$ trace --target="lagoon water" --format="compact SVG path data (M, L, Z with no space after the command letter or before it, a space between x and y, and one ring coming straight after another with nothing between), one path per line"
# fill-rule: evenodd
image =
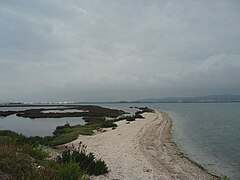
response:
M70 124L71 125L81 124L85 124L85 121L80 117L75 117L55 118L34 118L36 119L25 118L19 117L15 115L11 115L7 117L0 117L0 130L11 130L15 132L20 133L26 136L51 136L57 126L61 126L66 124L66 122ZM38 107L0 107L1 112L2 111L13 110L22 110L38 108L36 109L40 108ZM45 111L46 113L53 112L82 112L81 110L77 110L73 109L74 110L63 110L65 111L53 110ZM52 107L53 109L56 108L64 108L62 107Z
M114 107L127 110L131 106L145 107L145 106L162 111L168 112L173 121L173 136L174 140L183 153L185 153L189 158L203 166L209 171L215 174L223 176L227 176L233 179L240 179L240 103L136 103L132 104L104 104L108 107ZM134 110L130 109L128 110L132 111Z
M130 112L132 114L138 110L130 107L146 107L144 106L154 109L167 112L173 120L173 136L174 140L183 153L185 153L189 158L203 166L209 171L215 174L223 176L227 176L233 179L240 179L240 103L136 103L132 104L128 103L120 103L116 104L100 104L100 106L122 109L122 110ZM45 136L46 135L51 135L56 126L60 125L64 125L67 120L71 125L78 124L84 124L84 122L81 118L39 119L32 119L17 117L13 115L8 117L0 119L0 130L5 129L9 129L23 134L28 136L35 135ZM0 108L0 110L7 110L10 108Z

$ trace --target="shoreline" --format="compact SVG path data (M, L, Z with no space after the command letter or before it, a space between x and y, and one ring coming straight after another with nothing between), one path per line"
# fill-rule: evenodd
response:
M109 129L105 132L96 134L92 136L81 136L76 140L62 146L77 147L80 141L87 146L87 152L93 152L98 158L102 158L106 163L110 170L108 174L100 176L94 176L90 179L108 180L106 179L205 179L221 179L218 177L211 174L201 166L184 155L177 146L173 140L171 131L172 127L172 121L167 113L155 111L155 113L144 113L143 115L146 119L138 119L128 124L125 120L116 122L118 126L115 130Z
M165 112L160 112L165 115L162 115L169 120L171 124L169 129L168 132L169 130L168 134L169 132L168 139L169 137L169 142L172 143L178 156L185 159L191 163L192 163L192 165L196 166L202 170L203 171L210 175L212 178L213 179L221 179L220 177L216 175L211 173L201 165L198 163L192 160L186 155L185 155L177 145L173 138L172 128L173 126L173 121L169 116L169 114Z

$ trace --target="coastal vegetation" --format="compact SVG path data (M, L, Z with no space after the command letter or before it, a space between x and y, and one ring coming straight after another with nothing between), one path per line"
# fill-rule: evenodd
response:
M16 111L0 111L0 117L7 117L8 116L16 113Z
M131 121L135 121L137 119L143 119L145 118L141 115L144 113L154 113L154 110L150 109L147 107L135 107L133 108L140 109L133 114L135 115L129 116L131 115L125 116L123 116L118 119L120 120L124 120L125 118L125 120L130 122ZM129 107L132 108L134 107Z
M104 174L108 172L108 169L106 163L101 159L96 159L93 153L87 153L87 149L86 151L87 146L83 145L80 141L78 148L70 150L71 149L64 150L62 154L62 155L57 157L57 161L62 164L65 165L69 163L77 163L77 164L82 171L85 172L90 175L99 175Z
M46 137L35 136L27 137L8 130L4 130L0 131L0 137L4 136L6 137L10 137L16 139L21 142L33 144L37 144L47 146L53 147L70 142L78 138L79 135L91 135L95 132L93 131L98 131L102 129L103 128L115 128L118 126L112 121L102 121L104 122L100 122L91 124L82 125L70 126L66 126L63 128L58 129L58 128L53 132L53 136L44 136Z
M13 132L7 131L1 131L0 138L0 180L3 175L7 179L66 179L70 179L75 180L83 178L87 179L87 175L98 175L107 173L108 169L106 163L101 159L96 159L93 153L87 153L86 146L79 143L79 147L75 149L68 149L64 150L61 154L55 158L51 157L36 140L34 142L32 138L28 138L24 136Z
M102 129L103 128L108 128L117 127L117 126L113 121L105 120L104 121L100 121L93 123L84 125L80 125L72 126L57 130L57 128L53 133L54 135L50 137L44 137L43 139L43 143L46 145L52 146L53 147L57 145L66 144L64 143L70 142L78 138L79 135L91 135L95 132L93 131L98 131Z
M125 113L124 111L100 107L101 106L81 106L70 106L58 108L49 108L29 109L22 111L1 111L0 116L5 117L14 114L21 117L30 118L43 118L47 117L50 118L73 117L83 117L88 124L82 125L71 126L67 123L63 126L56 127L55 131L53 132L53 136L49 136L41 137L37 136L33 137L27 137L17 133L7 130L0 131L0 179L80 179L86 179L90 175L98 175L107 173L108 169L106 163L101 159L96 159L93 153L87 153L86 146L80 144L77 149L68 149L62 150L62 153L56 158L50 157L50 153L46 152L45 147L51 147L53 148L57 146L77 139L79 135L92 135L95 130L99 130L103 128L115 128L118 126L112 121L106 120L105 117L110 117L115 118ZM63 112L69 109L83 110L80 112ZM47 113L44 112L51 109L51 112ZM58 110L54 114L52 110ZM60 109L62 112L58 113Z
M80 143L78 148L66 149L62 150L62 153L56 158L51 157L49 153L44 150L47 147L55 148L55 147L72 141L78 138L79 135L92 135L96 131L100 131L105 128L110 128L115 129L117 126L116 121L123 120L132 121L138 118L143 118L142 113L147 112L152 112L154 111L147 108L138 108L139 110L132 116L123 116L124 111L105 108L97 106L73 106L64 108L66 109L72 109L85 110L82 112L73 112L59 113L43 113L47 110L42 108L36 109L30 109L22 111L13 111L5 113L1 112L3 116L14 114L18 116L30 118L44 118L42 117L56 118L78 116L84 117L87 124L71 126L67 123L63 126L57 126L52 136L38 137L40 136L29 137L7 130L0 131L0 178L4 176L8 179L38 179L44 177L44 179L87 179L87 175L98 175L107 173L108 169L106 163L101 159L96 159L93 153L87 153L86 146ZM106 117L110 117L114 120L106 120ZM50 110L60 110L58 109L52 109Z
M13 111L0 111L0 116L5 117L10 115L15 114L20 117L35 119L36 118L55 118L74 117L83 117L86 122L90 122L90 123L95 121L102 120L106 117L115 118L124 114L125 114L125 112L121 110L107 108L99 106L91 105L66 105L62 106L58 105L57 107L55 106L50 106L46 107L36 106L40 108L36 108L32 109L30 108L25 110ZM72 111L74 112L69 112L66 110L74 110ZM55 110L57 112L52 112Z

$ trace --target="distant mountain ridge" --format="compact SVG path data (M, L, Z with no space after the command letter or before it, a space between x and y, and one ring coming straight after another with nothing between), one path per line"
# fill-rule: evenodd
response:
M171 102L240 102L240 95L210 95L208 96L190 97L174 97L158 98L154 98L144 99L136 101L137 102Z

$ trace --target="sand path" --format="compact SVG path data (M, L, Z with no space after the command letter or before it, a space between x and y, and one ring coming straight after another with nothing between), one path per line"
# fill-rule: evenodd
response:
M94 153L97 157L101 157L106 163L111 171L106 175L91 177L91 179L105 180L116 179L123 180L154 179L158 180L160 179L164 180L175 179L180 179L184 180L189 179L202 179L204 180L213 178L211 175L201 169L179 153L171 139L171 133L170 133L172 122L166 113L156 112L154 113L148 113L144 114L145 119L139 119L128 124L126 121L121 121L117 122L118 127L113 130L108 130L107 132L99 133L93 136L81 136L76 140L65 145L70 147L73 145L77 146L81 140L84 144L88 146L87 150Z

